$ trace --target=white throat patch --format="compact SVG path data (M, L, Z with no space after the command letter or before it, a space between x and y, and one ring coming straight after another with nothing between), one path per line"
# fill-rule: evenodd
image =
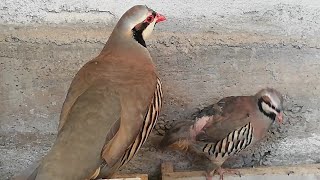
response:
M151 35L155 25L156 20L153 21L153 22L148 25L146 29L142 32L143 39L146 40L149 36L150 38L150 34Z
M262 108L265 112L269 114L270 113L278 114L278 112L272 108L267 104L264 102L262 102Z

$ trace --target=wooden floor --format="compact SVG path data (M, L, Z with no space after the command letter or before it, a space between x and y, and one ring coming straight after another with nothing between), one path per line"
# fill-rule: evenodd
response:
M250 168L245 168L237 169L241 172L241 177L235 175L227 174L224 175L224 180L320 180L320 164L311 164L307 165L283 166L262 167ZM161 172L162 180L206 180L206 175L205 177L206 171L175 171L172 162L166 162L161 165ZM109 179L100 179L103 180L148 180L148 174L116 174L113 178ZM219 180L219 175L215 175L212 180Z
M118 174L114 175L114 177L110 179L100 179L103 180L148 180L148 174Z
M237 169L241 172L241 177L236 175L224 174L224 180L320 180L320 164L312 164L310 165L283 166L266 167L248 168ZM161 168L161 172L162 180L206 180L205 171L174 171L173 165L170 161L162 164ZM147 180L149 175L145 174L119 174L114 176L115 177L109 180ZM219 180L219 175L215 175L212 180Z
M241 177L236 175L232 175L224 174L224 180L320 180L320 164L313 164L311 165L287 166L263 167L253 168L249 168L237 169L241 172ZM206 180L205 172L203 171L179 172L175 172L172 163L168 162L167 163L163 163L161 168L162 180L171 180L175 179L180 180ZM219 176L217 175L213 177L213 180L219 180Z

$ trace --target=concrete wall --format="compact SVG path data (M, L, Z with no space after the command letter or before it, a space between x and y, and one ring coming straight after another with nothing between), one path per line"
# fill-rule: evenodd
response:
M234 167L244 166L302 164L320 162L320 129L319 125L320 83L320 1L295 0L247 1L243 0L207 1L203 0L191 1L156 1L152 2L142 1L122 1L122 5L114 1L45 1L35 0L31 1L3 0L0 3L0 149L0 179L6 179L38 159L48 151L55 137L59 113L71 80L79 68L86 62L98 54L106 41L114 24L124 11L135 4L146 4L161 13L167 15L168 21L157 25L154 36L146 42L164 83L165 102L161 120L180 120L189 116L197 108L215 102L223 96L253 94L260 88L268 86L276 88L285 95L286 115L285 125L275 126L261 146L245 152L241 155L230 160L227 165ZM154 177L158 172L160 162L164 160L175 160L180 162L176 165L176 169L203 169L203 162L191 164L188 158L172 152L159 152L154 148L160 137L154 135L147 143L124 171L137 172L150 172Z
M21 24L58 24L62 23L73 24L85 23L90 27L97 24L110 25L114 24L123 13L130 7L136 4L145 4L157 11L166 15L170 21L165 25L161 26L160 30L177 31L192 31L196 30L215 31L219 29L226 31L231 31L238 30L252 32L261 32L271 34L277 34L289 36L312 36L319 35L320 19L320 14L319 9L320 5L320 1L304 0L270 0L266 1L260 0L253 1L245 0L227 0L223 1L215 0L210 1L200 0L191 1L183 0L174 2L167 0L150 1L132 0L124 0L118 3L118 1L94 0L88 1L72 0L68 1L60 0L52 0L48 1L40 0L27 0L23 1L15 0L2 0L0 3L0 23Z

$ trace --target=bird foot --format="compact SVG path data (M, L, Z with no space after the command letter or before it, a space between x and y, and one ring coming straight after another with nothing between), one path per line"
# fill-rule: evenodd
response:
M241 177L241 175L240 171L233 169L221 168L221 167L219 168L207 173L206 176L206 180L212 180L214 174L216 174L220 175L220 180L223 180L224 179L223 176L225 173L234 174L235 174Z
M206 176L206 180L213 180L213 175L210 175L210 173L207 173Z

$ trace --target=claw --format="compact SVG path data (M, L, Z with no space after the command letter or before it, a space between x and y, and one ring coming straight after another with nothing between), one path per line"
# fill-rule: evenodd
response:
M233 169L224 169L220 167L212 171L207 173L206 175L206 179L208 180L212 180L212 178L214 174L218 174L220 176L220 180L223 180L224 179L223 175L226 173L239 175L237 176L241 177L241 174L239 170Z
M217 168L217 172L220 176L220 180L223 180L223 175L224 173L235 174L239 176L240 178L241 176L241 174L239 170L231 169L226 169L228 168L224 169L220 167L218 170Z

